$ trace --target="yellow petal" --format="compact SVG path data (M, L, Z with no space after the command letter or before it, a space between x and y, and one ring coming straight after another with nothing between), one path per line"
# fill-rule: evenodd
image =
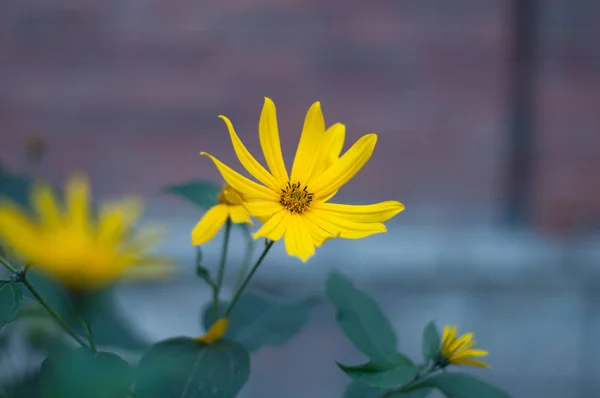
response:
M134 249L140 251L144 251L157 245L163 240L166 235L165 229L157 225L152 226L145 226L141 228L131 235L128 241L126 241L125 246L128 249Z
M314 181L308 189L315 193L316 199L322 199L332 194L350 180L366 163L370 158L376 144L377 138L376 134L367 134L359 139L351 148L318 177Z
M253 235L254 239L257 239L261 237L264 237L271 240L276 241L282 238L286 231L289 226L289 221L291 213L285 210L280 210L279 212L275 213L269 217L261 228Z
M386 232L387 230L384 224L380 223L362 223L346 219L329 212L319 210L311 209L312 210L303 214L315 224L333 234L339 234L339 238L350 239L360 239L373 234Z
M460 365L468 365L473 366L490 369L490 366L486 363L482 361L476 360L469 358L460 358L455 361L452 361L453 364Z
M230 187L225 187L222 191L223 195L227 201L228 202L233 205L240 205L243 203L243 199L241 195L234 189Z
M252 221L247 210L243 206L239 205L229 206L229 214L233 223L239 224L246 223L253 225Z
M468 349L455 354L452 357L453 360L460 358L467 357L483 357L489 355L488 351L480 349Z
M221 162L213 156L205 152L201 152L201 155L209 157L218 169L224 179L230 186L249 197L269 200L279 200L279 195L272 190L264 186L258 184L241 175L226 165Z
M61 219L61 214L58 208L52 189L49 185L41 183L37 183L32 187L31 199L33 206L40 218L41 223L50 230L55 230L60 227L63 223Z
M272 201L262 201L248 201L243 203L243 205L250 214L250 215L258 218L269 217L275 213L279 211L284 210L280 203Z
M390 219L404 209L404 205L396 201L388 201L369 205L351 205L337 204L318 202L311 204L311 209L327 212L340 217L353 221L367 223L375 223L384 222Z
M69 224L82 231L86 231L90 228L89 221L90 189L88 179L81 174L73 174L67 182L66 192L67 214L67 220Z
M457 339L451 344L450 344L448 348L450 352L454 352L458 350L465 344L473 338L473 334L471 333L466 333Z
M305 118L302 133L295 156L292 169L291 178L291 182L298 182L305 184L311 174L317 158L318 153L324 138L325 129L325 125L321 109L320 102L315 102L309 109Z
M441 349L443 353L448 354L450 345L454 342L456 338L457 328L458 327L454 326L445 325L444 330Z
M196 338L197 341L207 343L211 343L216 341L222 338L225 334L227 330L228 326L228 319L224 318L221 318L214 323L210 328L206 334L200 337Z
M40 237L39 228L30 221L22 210L15 206L11 203L3 200L0 204L0 239L4 242L21 257L26 260L33 260L38 251L44 249L40 242Z
M315 252L315 249L311 233L311 225L303 220L302 215L296 214L292 214L289 220L289 226L286 230L284 240L287 253L291 256L295 256L299 258L305 263Z
M345 126L340 123L336 123L326 130L324 139L319 151L315 165L311 176L306 184L310 184L311 180L317 177L332 164L338 159L344 144L345 136Z
M220 115L219 117L226 123L235 152L238 158L246 170L259 181L273 190L278 190L280 185L275 179L249 152L237 135L231 122L227 117Z
M229 214L228 206L223 204L218 204L207 211L203 217L194 228L191 235L193 245L199 245L207 242L213 238L226 221Z
M305 221L310 224L310 230L313 243L315 247L319 247L329 239L338 238L340 234L332 234L316 224L309 218L304 215L302 215Z
M101 205L99 210L97 236L102 241L109 241L116 242L120 240L126 232L130 230L132 226L140 216L143 210L143 203L138 197L132 196L121 200L113 202L107 202Z
M279 183L280 186L284 185L289 179L283 158L281 148L279 136L275 105L271 99L265 97L264 103L259 122L259 134L260 144L266 161L270 171L274 177Z

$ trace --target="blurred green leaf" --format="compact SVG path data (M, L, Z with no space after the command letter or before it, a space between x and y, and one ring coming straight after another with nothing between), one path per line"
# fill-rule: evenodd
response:
M300 332L308 321L311 309L315 306L318 300L314 297L307 298L292 302L280 301L270 297L253 293L244 293L240 297L229 318L229 326L225 336L240 343L250 352L255 351L264 346L277 346L283 344ZM203 312L203 325L205 330L209 329L213 322L212 305L207 305ZM221 317L228 306L228 302L220 302L219 307L219 313Z
M0 329L5 324L12 321L17 315L23 299L23 293L21 285L10 281L0 281Z
M415 389L425 387L436 388L442 392L448 398L510 398L509 394L481 380L469 375L462 373L448 372L435 375L425 379L420 382L415 384L411 389Z
M218 203L218 196L222 188L223 187L207 180L195 180L184 183L163 188L163 192L170 193L180 197L186 200L204 210L207 210Z
M438 353L440 348L441 340L440 334L433 320L425 326L423 331L422 344L422 353L425 361L429 361L433 359Z
M369 386L367 384L357 381L353 381L346 389L343 398L382 398L388 390ZM422 389L416 390L409 392L395 392L385 397L387 398L427 398L432 391L431 389L424 388Z
M136 370L135 398L235 398L249 377L250 367L250 360L248 352L240 345L231 341L221 340L212 344L205 344L189 338L174 338L157 343L142 357Z
M349 376L354 380L362 382L370 386L385 389L391 389L398 388L412 381L419 371L419 368L412 363L402 360L397 365L390 367L386 362L383 366L372 361L358 366L346 366L338 363L338 366Z
M37 371L21 376L15 379L11 379L0 387L0 397L5 398L36 398L40 397L40 373L38 369Z
M7 198L24 206L29 206L29 192L32 182L30 178L13 173L0 164L0 198Z
M334 272L329 276L326 289L328 298L337 309L337 320L346 335L356 348L374 361L381 363L389 363L393 365L393 359L396 355L397 338L389 320L375 301L363 291L356 289L350 281L338 272Z
M128 398L132 380L132 372L127 362L115 354L104 352L94 353L85 347L62 351L45 359L41 367L41 376L40 389L42 398Z

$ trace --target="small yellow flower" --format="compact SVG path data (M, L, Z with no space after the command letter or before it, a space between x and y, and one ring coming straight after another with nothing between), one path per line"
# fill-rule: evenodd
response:
M216 321L204 335L196 338L197 341L207 343L212 343L222 338L225 334L227 330L228 326L228 318L221 318Z
M101 287L129 274L135 279L161 277L167 273L168 260L147 254L148 249L156 245L161 238L157 230L147 229L136 232L131 228L142 212L142 204L138 199L130 198L118 202L101 204L97 217L92 217L91 210L90 187L87 179L80 175L74 175L68 180L65 191L65 206L58 204L49 185L37 182L32 189L31 200L35 216L34 218L12 202L0 200L0 238L24 261L43 271L70 288L80 290L89 290ZM146 266L150 269L147 273Z
M315 253L315 247L321 246L328 238L358 239L386 231L384 223L405 208L400 202L390 201L369 205L350 205L327 203L340 188L351 179L369 161L377 140L376 134L368 134L359 139L347 152L340 156L345 136L345 126L338 123L326 129L319 101L315 102L308 111L290 175L286 169L281 151L275 104L266 97L259 123L260 143L269 171L251 155L237 135L229 119L220 115L227 125L236 155L244 167L261 185L241 175L209 154L201 152L212 160L228 184L245 195L244 205L252 216L264 220L264 224L254 235L255 239L262 237L275 241L283 238L287 253L305 261Z
M467 333L457 338L457 327L453 326L445 325L443 332L439 356L436 360L437 364L443 368L450 364L461 365L468 365L486 368L490 368L490 366L484 362L472 358L474 357L483 357L488 355L488 351L472 348L476 342L472 333Z
M210 209L207 212L194 228L191 236L193 245L201 245L211 240L229 218L235 223L247 223L252 224L249 214L243 205L244 198L242 194L228 185L225 185L218 197L218 203Z

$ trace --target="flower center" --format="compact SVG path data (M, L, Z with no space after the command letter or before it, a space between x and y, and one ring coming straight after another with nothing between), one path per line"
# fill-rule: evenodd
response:
M279 203L287 210L293 213L302 213L308 208L313 199L313 193L307 191L307 186L304 186L301 190L299 182L293 183L288 182L285 188L281 190L281 195Z

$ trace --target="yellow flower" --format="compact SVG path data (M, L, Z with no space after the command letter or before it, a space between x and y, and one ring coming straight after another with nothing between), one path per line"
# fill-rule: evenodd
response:
M473 333L467 333L457 338L457 327L453 326L445 325L443 332L439 358L436 361L440 367L444 367L450 364L461 365L468 365L486 368L491 368L486 363L472 358L474 357L483 357L488 355L488 351L472 348L476 342L473 338Z
M244 204L252 216L264 220L264 224L254 235L255 239L262 237L275 241L284 238L287 253L306 261L325 240L336 237L351 239L358 239L386 231L384 223L405 208L400 202L390 201L369 205L348 205L328 203L338 190L354 176L370 158L377 140L376 134L368 134L359 139L347 152L340 156L345 136L345 126L338 122L326 130L319 102L315 102L308 111L290 175L286 169L281 151L275 105L266 97L259 123L259 135L260 143L269 171L250 154L237 135L229 119L220 115L227 125L236 155L245 168L261 185L241 175L209 154L202 152L201 154L210 157L228 184L246 196Z
M252 223L248 212L243 205L244 198L242 194L230 186L226 184L218 196L218 204L212 207L197 224L194 228L191 236L193 245L200 245L205 243L212 239L229 217L233 223Z
M131 275L135 278L163 277L166 273L168 261L157 256L147 255L147 250L158 243L160 236L155 230L146 229L134 234L132 227L141 214L142 203L133 197L118 202L102 204L96 217L91 216L90 190L88 180L80 175L74 175L68 180L65 192L65 204L64 208L56 200L50 187L39 182L32 187L31 200L35 215L35 219L14 204L5 200L0 201L0 238L24 261L43 271L72 289L87 290L101 287L132 271ZM149 272L143 270L148 265Z
M209 344L219 340L224 336L227 330L228 326L228 318L221 318L216 321L204 335L196 338L197 341L202 342Z

